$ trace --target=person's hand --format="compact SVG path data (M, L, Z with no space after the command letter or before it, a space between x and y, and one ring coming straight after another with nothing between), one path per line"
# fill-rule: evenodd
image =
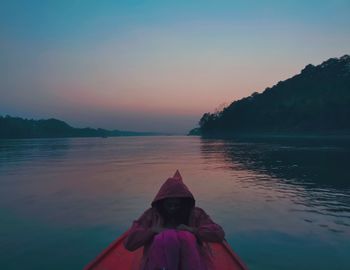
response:
M151 228L151 231L157 234L162 232L164 229L164 228L157 226L155 226Z
M195 228L188 226L184 224L179 224L181 225L178 225L176 229L179 230L188 231L192 233L196 232L195 231Z

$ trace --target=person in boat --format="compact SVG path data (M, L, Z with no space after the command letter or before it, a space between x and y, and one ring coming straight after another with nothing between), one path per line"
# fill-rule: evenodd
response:
M144 250L143 256L140 267L141 270L156 270L160 269L173 270L206 270L210 269L210 250L208 242L223 242L225 234L221 226L214 222L203 209L195 206L195 201L194 197L188 188L183 182L178 170L174 176L167 179L158 192L151 204L151 208L145 211L139 219L134 222L124 243L125 248L131 252L143 246Z

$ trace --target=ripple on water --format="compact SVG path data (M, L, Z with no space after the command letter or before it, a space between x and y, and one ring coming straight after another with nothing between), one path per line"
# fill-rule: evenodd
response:
M0 141L0 204L6 208L7 214L0 215L2 227L1 238L8 243L16 241L16 249L31 243L28 248L20 253L31 265L27 268L40 269L32 258L37 258L37 251L49 250L60 258L49 263L57 265L58 269L68 269L61 265L62 261L70 261L83 265L123 230L146 209L162 182L178 168L184 176L184 180L196 196L197 203L225 228L229 241L244 260L261 269L268 264L270 255L275 253L275 265L265 269L288 269L285 262L298 261L303 263L292 269L329 269L333 262L340 263L339 269L350 269L349 257L343 251L350 246L350 175L345 161L350 151L337 145L286 141L248 142L180 137L142 137L138 138L99 138ZM86 257L76 256L66 247L73 242L92 250ZM19 254L12 250L12 255L1 256L2 262L15 258ZM85 241L70 232L75 230L85 237ZM40 237L45 230L45 237L58 240L50 241ZM101 235L109 235L102 244ZM23 242L20 236L25 236L27 240Z

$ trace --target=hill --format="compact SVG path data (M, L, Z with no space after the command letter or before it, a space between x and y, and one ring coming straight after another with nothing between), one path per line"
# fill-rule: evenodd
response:
M0 116L0 139L35 138L46 138L69 137L104 137L127 136L143 136L160 135L160 134L148 132L138 132L114 130L110 130L89 128L76 128L72 127L63 121L55 119L40 120L26 119L16 117L6 116L4 117Z
M201 135L229 134L262 132L271 133L314 133L347 132L350 130L350 55L345 55L339 58L331 58L317 66L309 64L298 74L284 81L279 82L271 88L267 88L261 93L254 92L251 96L235 101L221 111L214 113L205 113L199 121Z

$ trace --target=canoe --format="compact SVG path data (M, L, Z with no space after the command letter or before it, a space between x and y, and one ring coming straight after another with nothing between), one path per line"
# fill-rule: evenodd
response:
M140 248L135 251L131 252L125 249L123 244L123 240L127 237L128 232L126 232L123 234L109 246L95 259L84 268L84 270L114 270L118 269L125 270L138 270L141 259L142 258L143 248ZM247 270L247 268L244 264L234 252L227 242L225 241L221 243L210 243L212 251L212 256L213 266L212 270Z

